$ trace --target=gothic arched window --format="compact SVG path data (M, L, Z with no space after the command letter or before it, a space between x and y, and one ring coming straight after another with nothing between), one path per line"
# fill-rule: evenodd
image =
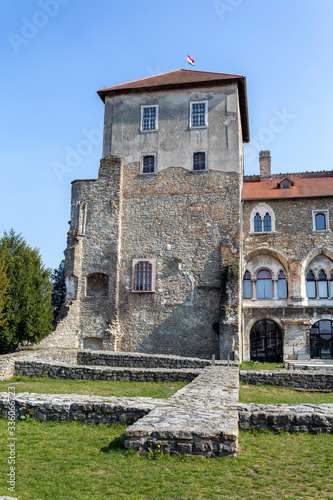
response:
M243 282L243 298L246 299L251 299L252 297L252 286L251 277L249 271L246 271L244 275Z
M318 283L318 297L321 298L327 298L328 296L328 292L327 277L324 271L322 269L319 274Z
M278 299L282 299L287 298L287 286L286 277L283 271L280 271L279 276L278 274L277 291L277 295Z
M254 218L254 232L262 232L262 220L258 212Z
M306 283L307 297L310 298L316 298L316 286L314 274L311 270L309 271L308 272L306 278Z
M267 212L264 218L264 232L271 232L271 217Z

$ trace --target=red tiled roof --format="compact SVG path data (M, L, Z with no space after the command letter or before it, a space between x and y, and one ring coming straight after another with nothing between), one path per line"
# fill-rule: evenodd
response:
M207 82L229 80L234 80L243 79L243 76L219 73L207 72L181 69L145 78L101 89L97 92L100 96L100 93L132 89L141 89L151 87L156 87L168 85L179 85L191 83Z
M199 71L179 69L174 71L121 84L101 89L96 91L104 103L106 95L121 94L149 91L162 90L168 90L173 87L177 88L182 87L195 87L209 85L217 85L223 83L236 82L238 85L243 137L244 142L249 142L249 127L247 103L246 78L238 75Z
M333 175L320 175L322 176L304 177L289 177L294 183L293 187L286 189L281 189L278 185L279 179L274 178L274 179L259 181L244 181L242 200L273 199L297 198L308 197L333 196Z

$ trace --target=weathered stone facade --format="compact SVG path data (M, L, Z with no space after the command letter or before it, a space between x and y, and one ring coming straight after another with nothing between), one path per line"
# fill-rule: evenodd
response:
M268 347L267 342L275 336L260 334L260 328L265 329L265 322L272 322L280 332L282 340L280 359L296 359L303 360L318 357L310 345L310 329L324 319L325 332L322 336L322 350L321 357L333 358L332 341L333 301L332 291L333 253L333 238L330 226L330 217L333 207L333 172L282 174L271 174L267 161L270 157L269 152L260 152L260 176L245 177L243 197L243 277L247 271L248 283L243 283L245 292L243 302L243 359L268 359L275 346ZM272 291L267 293L260 289L258 294L258 275L261 271L269 272L272 282ZM254 218L259 215L262 221L266 214L269 214L271 225L259 231L255 226ZM307 280L309 270L314 272L313 290L317 297L310 298ZM283 271L286 281L285 293L279 293L279 274ZM322 214L325 229L317 229L315 215ZM262 323L255 335L253 328ZM281 188L281 181L290 186ZM319 284L320 276L323 281Z
M272 175L270 151L260 151L260 176L243 177L243 142L249 141L245 78L234 75L179 70L169 73L104 89L98 92L105 105L103 155L97 180L75 180L72 185L71 221L65 258L67 301L55 332L40 344L47 346L168 354L205 358L259 360L276 361L333 356L333 239L330 227L333 204L333 172L321 172ZM136 289L137 263L147 263L150 278L149 289ZM313 284L308 282L308 272L313 273Z
M240 294L240 202L243 171L243 154L242 145L244 124L247 120L247 110L244 101L244 78L233 77L213 82L179 82L162 89L152 86L149 92L144 88L125 94L123 90L106 89L102 96L105 103L104 155L97 180L75 180L72 185L72 203L70 227L65 255L65 270L67 282L67 302L55 332L41 343L46 346L54 345L89 348L171 354L204 358L239 358L241 353L239 300ZM134 290L133 263L142 260L151 262L154 287L150 290ZM143 131L140 127L140 113L142 106L158 106L158 129ZM205 126L195 127L192 122L192 102L204 102L207 116ZM142 173L142 155L149 153L157 159L153 173ZM192 159L195 151L204 151L205 169L194 170ZM204 80L208 78L205 73L195 72L200 74Z

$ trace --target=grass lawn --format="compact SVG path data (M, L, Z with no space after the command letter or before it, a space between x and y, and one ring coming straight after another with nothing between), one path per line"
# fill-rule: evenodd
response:
M328 403L333 404L333 392L328 393L318 392L314 392L298 391L292 388L287 388L278 386L260 385L250 385L240 383L239 402L244 403L269 404L319 404Z
M311 498L324 499L333 497L333 435L323 434L316 435L261 432L240 432L237 458L206 459L198 457L178 457L162 456L154 460L124 450L122 445L125 426L87 426L74 423L64 424L48 422L42 424L36 421L19 421L16 427L16 474L17 484L15 494L8 492L6 483L8 470L6 441L7 433L7 420L0 419L1 452L0 457L0 495L16 496L21 500L100 500L109 499L120 500L129 498L137 500L155 499L176 500L219 499L250 500Z
M270 370L285 369L283 363L274 363L250 361L244 361L240 363L240 370Z
M15 386L17 392L32 392L46 394L69 394L74 393L83 395L127 397L141 397L168 398L188 383L184 382L144 382L122 381L105 381L83 380L60 380L43 377L35 378L31 378L23 376L14 376L9 380L0 382L0 392L7 392L9 386Z

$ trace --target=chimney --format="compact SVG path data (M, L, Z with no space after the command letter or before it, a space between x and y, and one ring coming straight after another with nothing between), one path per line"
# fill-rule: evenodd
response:
M259 154L260 174L260 180L266 180L271 179L271 156L270 151L260 151Z

